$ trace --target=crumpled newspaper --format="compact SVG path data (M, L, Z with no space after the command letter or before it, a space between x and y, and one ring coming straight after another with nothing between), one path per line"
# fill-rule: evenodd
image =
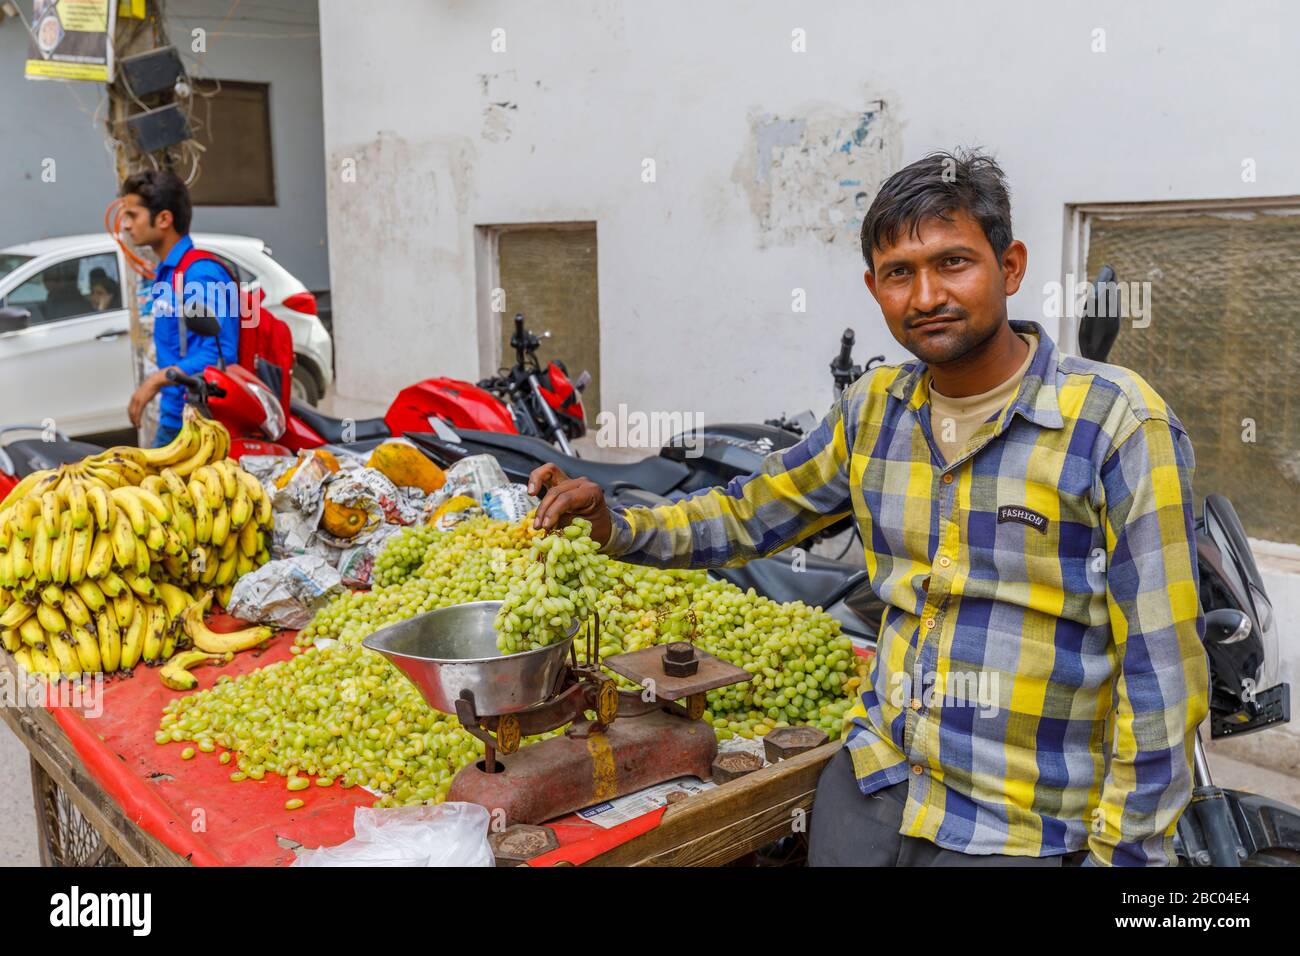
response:
M323 527L318 528L318 534L325 543L341 548L353 547L364 542L385 524L408 525L420 522L423 518L423 499L413 499L378 470L370 468L361 468L348 472L340 472L325 482L321 511L326 501L365 511L367 515L366 525L357 534L346 537L335 536Z
M228 612L243 620L299 630L308 624L319 608L345 588L340 573L328 560L317 554L300 554L289 558L272 561L241 577L234 586Z
M486 491L482 499L482 506L488 516L495 519L513 522L521 520L540 503L539 499L529 494L523 484L506 484Z
M446 471L446 482L437 494L444 500L455 495L464 495L480 502L490 490L510 484L509 480L496 459L487 453L463 458Z

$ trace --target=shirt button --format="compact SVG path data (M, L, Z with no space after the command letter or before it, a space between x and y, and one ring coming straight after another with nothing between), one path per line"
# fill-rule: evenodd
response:
M951 562L950 558L946 556L942 556L939 561L939 563L942 568L946 568L950 566Z
M922 708L922 701L919 699L911 699L911 705L912 709L918 711Z
M918 764L913 764L911 768L914 774L919 775L923 773L923 767Z
M927 630L932 629L935 627L936 622L934 618L927 618L924 623Z
M945 473L942 478L943 482L946 484L951 484L953 480L953 475L950 473Z

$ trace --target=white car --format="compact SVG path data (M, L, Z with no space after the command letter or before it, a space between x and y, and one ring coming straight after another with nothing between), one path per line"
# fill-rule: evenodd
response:
M63 433L74 436L130 428L126 405L134 389L128 315L122 295L122 277L129 268L114 238L102 233L46 239L0 249L0 382L4 382L0 424L41 424L48 419ZM262 288L268 309L291 328L296 358L293 374L295 398L315 403L333 379L332 339L316 314L315 295L274 260L261 239L234 235L194 233L194 245L222 257L250 289Z

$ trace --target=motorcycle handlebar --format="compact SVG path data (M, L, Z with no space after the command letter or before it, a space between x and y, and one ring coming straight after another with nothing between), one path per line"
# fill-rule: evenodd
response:
M167 370L165 376L167 380L174 383L183 385L187 388L197 390L201 389L202 385L199 380L192 376L173 368Z
M851 355L853 347L855 343L855 334L852 328L848 328L843 333L839 355L835 364L842 368L851 365Z

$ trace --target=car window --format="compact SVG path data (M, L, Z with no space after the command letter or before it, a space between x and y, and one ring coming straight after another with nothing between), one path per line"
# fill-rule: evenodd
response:
M26 323L28 327L123 308L117 257L113 251L60 261L35 274L7 295L3 305L24 309L31 313Z
M10 253L0 253L0 277L6 276L25 263L31 260L33 256Z

